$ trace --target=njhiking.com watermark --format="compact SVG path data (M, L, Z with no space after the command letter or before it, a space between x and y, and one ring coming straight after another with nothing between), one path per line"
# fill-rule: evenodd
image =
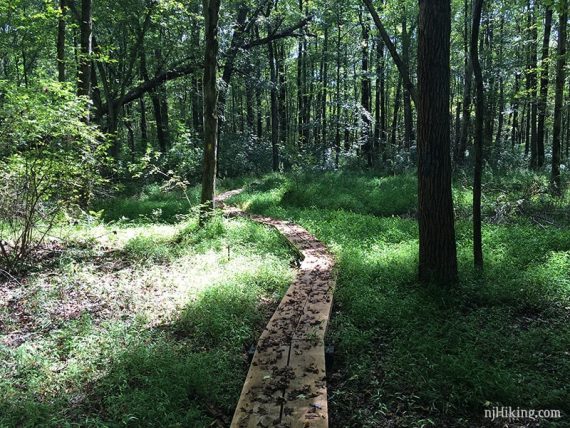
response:
M514 408L510 407L495 407L484 410L484 419L490 419L493 421L501 419L505 419L509 421L524 420L556 419L560 419L562 416L560 410L548 409L528 409Z

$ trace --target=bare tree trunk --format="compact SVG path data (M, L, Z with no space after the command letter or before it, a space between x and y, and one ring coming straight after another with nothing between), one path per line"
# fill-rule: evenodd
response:
M485 98L483 80L478 51L478 45L479 33L483 0L475 0L474 2L470 49L472 66L475 78L476 94L476 113L474 147L475 145L475 162L473 192L473 242L474 264L477 269L483 269L482 235L481 230L481 185L483 161L484 133L483 129L485 114Z
M399 111L401 102L402 84L402 80L399 76L398 80L395 99L394 102L393 118L391 130L391 148L390 153L391 151L397 149L395 148L402 145L397 143L397 134Z
M146 153L148 142L148 128L146 114L146 103L143 95L139 100L140 118L141 143L141 152Z
M403 92L404 122L404 146L409 149L412 145L413 133L413 127L412 108L411 99L409 91L406 88ZM409 53L410 45L410 40L411 36L408 31L407 26L407 20L405 11L404 10L402 25L402 58L404 63L409 70L410 66Z
M363 12L361 7L359 17L362 30L362 34L361 53L362 57L361 62L362 71L361 82L361 103L362 111L361 118L363 123L362 136L362 144L363 152L366 158L367 164L370 168L373 162L372 155L372 137L371 106L371 83L369 75L369 35L370 29L367 20L363 18Z
M217 152L218 126L218 114L217 107L218 101L217 78L217 59L219 46L218 39L218 27L219 13L221 0L203 0L203 10L205 22L205 43L203 89L204 119L204 147L203 170L201 200L200 223L203 224L215 207L214 201L216 182Z
M65 45L66 23L65 17L66 13L66 0L60 0L59 4L60 14L58 21L57 46L57 57L58 79L61 82L65 82L66 78L65 69Z
M419 236L419 279L424 282L434 281L450 283L457 281L457 262L451 180L450 137L449 99L450 91L450 51L451 9L450 0L420 0L418 60L418 210Z
M549 77L549 49L553 12L551 7L547 4L546 5L544 28L544 33L542 49L541 69L540 88L540 96L538 102L538 114L537 137L537 167L540 168L544 165L545 151L545 121L546 117Z
M536 16L536 2L532 1L532 10L529 2L528 18L529 32L531 41L530 48L530 60L528 74L529 72L530 100L531 105L530 112L530 142L529 144L531 157L530 162L530 167L535 170L538 166L538 154L537 119L538 112L537 93L537 39Z
M512 115L511 142L511 146L513 150L516 145L520 143L520 133L518 121L518 115L519 105L518 96L520 81L520 73L516 72L515 76L514 91L512 105Z
M321 124L322 128L321 132L322 136L323 150L327 147L329 147L327 140L328 136L327 128L328 124L327 119L327 110L328 88L328 46L329 30L328 26L324 29L324 34L323 57L322 85L321 108L320 106L321 114Z
M273 171L279 171L279 122L278 99L277 93L278 91L278 80L275 60L274 47L274 43L270 42L268 45L268 55L270 72L271 86L270 98L271 100L271 133L272 155L272 167Z
M340 98L341 84L340 74L341 64L341 34L342 28L340 19L339 15L337 25L337 32L336 55L336 95L335 97L336 113L335 119L336 123L335 142L335 167L338 168L339 166L339 158L341 150L340 121L341 123L341 102Z
M553 191L559 195L561 192L560 168L561 152L561 139L562 131L561 126L562 120L563 96L565 76L566 56L567 31L568 13L568 0L562 0L562 6L559 21L558 44L558 52L556 67L555 100L554 113L553 138L553 150L552 161L551 180ZM570 142L567 138L566 146L567 150ZM568 123L565 126L570 127Z
M91 97L91 66L92 44L92 0L82 0L81 9L80 38L80 53L78 79L78 96ZM87 118L89 122L89 114Z
M470 119L472 88L472 76L473 74L471 61L469 58L468 45L469 47L469 27L468 23L469 19L470 11L467 0L464 0L464 53L465 57L464 74L463 100L462 103L462 118L459 144L456 152L456 156L455 160L457 164L462 165L465 159L465 155L469 139Z
M288 121L287 110L287 96L286 81L285 62L283 48L281 45L281 48L276 49L278 54L276 64L278 75L278 88L279 86L278 97L279 123L280 127L279 131L280 141L280 145L283 146L288 142L288 129L287 125Z

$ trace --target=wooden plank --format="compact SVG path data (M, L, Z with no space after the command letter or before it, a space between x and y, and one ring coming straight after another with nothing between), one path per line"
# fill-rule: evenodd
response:
M290 347L285 345L274 347L269 347L256 351L249 370L231 425L233 427L246 428L275 426L281 418L284 390L291 376L291 369L287 366Z
M328 412L326 383L324 339L332 305L332 295L335 283L333 276L334 261L325 246L301 227L289 222L256 215L249 215L238 209L232 208L227 210L231 216L242 215L262 224L275 228L304 256L295 280L288 290L260 337L231 425L236 428L255 427L328 428ZM226 194L232 196L240 192L233 191ZM225 193L219 200L226 198Z
M281 422L284 426L295 427L301 427L324 428L328 427L328 410L326 381L324 343L316 344L311 341L293 341L289 364L293 371L294 376L288 386L284 399L286 400L283 406L283 414Z

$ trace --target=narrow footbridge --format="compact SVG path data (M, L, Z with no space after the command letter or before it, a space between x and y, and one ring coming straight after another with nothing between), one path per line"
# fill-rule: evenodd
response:
M224 206L225 215L246 217L256 222L276 228L299 252L301 256L299 269L295 280L288 290L260 337L231 424L233 428L258 427L280 427L284 428L311 427L328 427L327 387L326 379L324 338L332 306L332 297L335 281L333 273L334 261L326 247L303 228L290 222L249 214L235 207ZM221 194L217 199L221 202L239 193L241 189Z

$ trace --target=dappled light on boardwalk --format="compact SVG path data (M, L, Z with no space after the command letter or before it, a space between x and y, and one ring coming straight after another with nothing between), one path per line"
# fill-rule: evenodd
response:
M324 338L332 306L332 294L335 281L333 275L334 260L324 245L301 227L289 222L262 216L248 214L234 207L225 207L226 215L247 217L256 222L276 228L298 251L301 259L297 276L261 335L232 422L232 427L278 426L283 427L328 427L328 416ZM241 192L237 190L219 195L218 200L223 201Z

